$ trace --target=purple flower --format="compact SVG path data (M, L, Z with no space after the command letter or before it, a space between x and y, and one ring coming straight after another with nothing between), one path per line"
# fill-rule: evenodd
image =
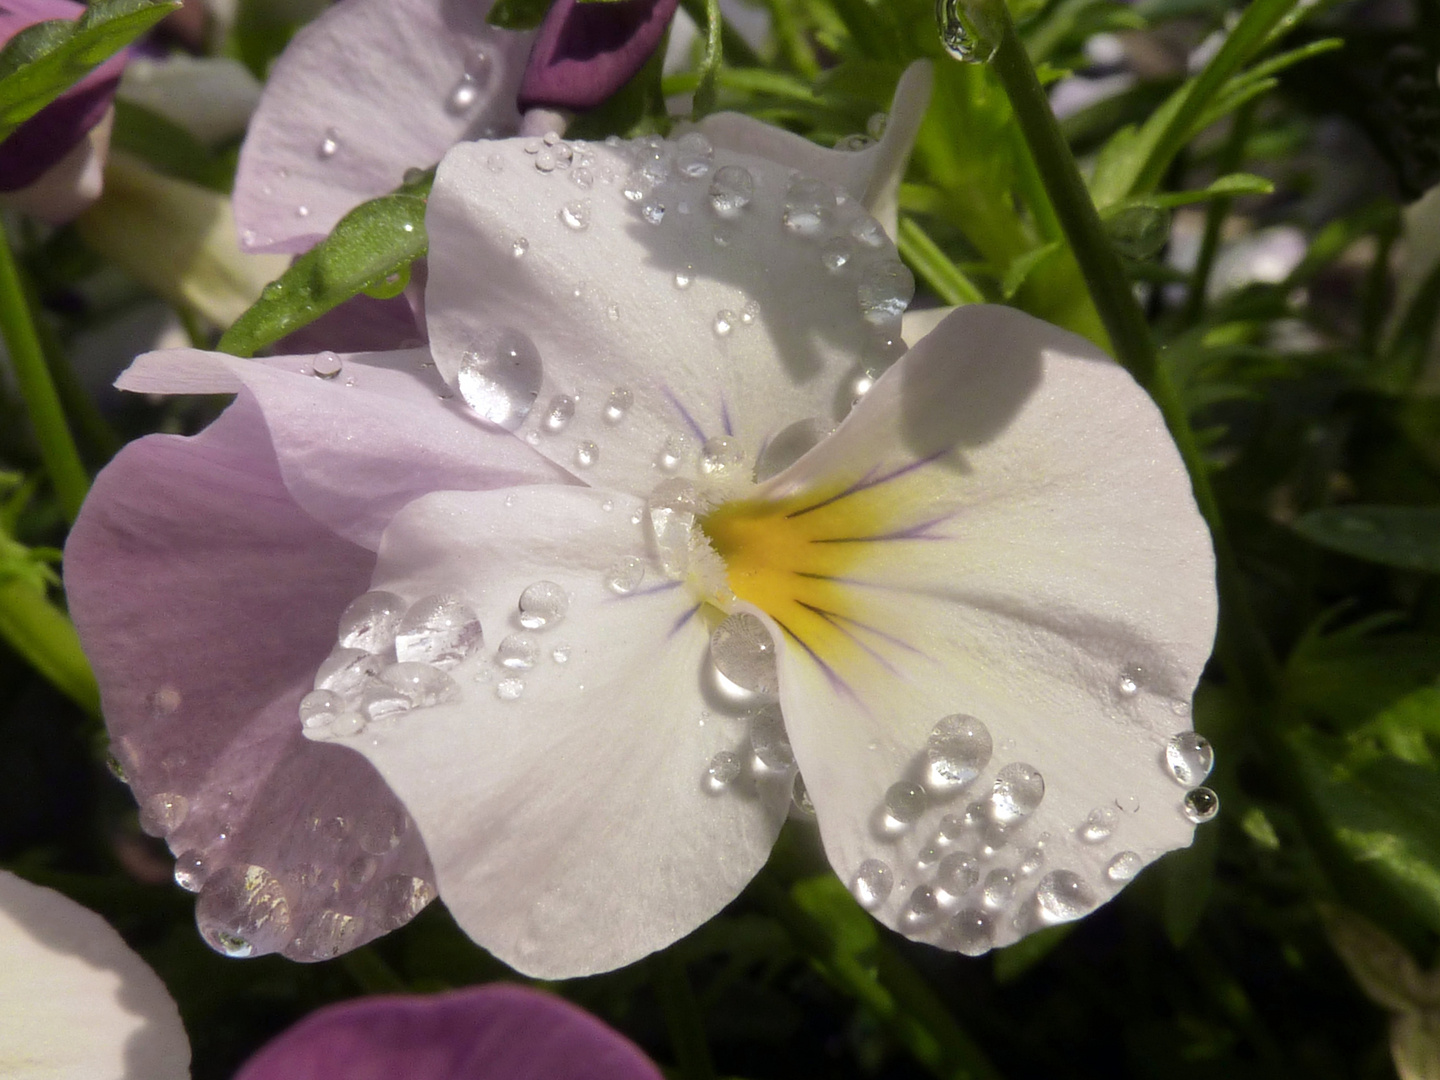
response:
M519 89L519 105L522 110L539 107L573 110L592 109L605 101L638 72L661 43L679 0L609 0L601 3L558 0L550 8L539 32Z
M234 1080L420 1080L660 1080L661 1073L635 1045L587 1013L554 996L517 986L490 985L426 997L376 997L342 1003L314 1012L262 1048L239 1072Z

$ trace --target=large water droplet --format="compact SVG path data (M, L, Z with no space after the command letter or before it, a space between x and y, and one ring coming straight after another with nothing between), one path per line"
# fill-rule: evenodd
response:
M319 689L306 694L301 700L299 706L299 716L305 731L324 732L331 728L335 721L345 710L345 703L338 693L324 689Z
M1035 846L1026 851L1017 867L1017 873L1022 876L1030 876L1037 872L1043 864L1045 858L1043 849L1039 846Z
M514 328L504 328L493 333L488 340L463 354L457 378L458 389L466 403L485 420L507 430L518 428L532 408L542 382L543 366L539 352L528 336Z
M588 229L591 217L590 204L588 200L577 200L564 205L558 213L561 222L569 229L573 231L584 231Z
M825 243L821 250L821 261L825 268L832 273L839 274L852 264L855 256L855 242L848 237L834 237Z
M1185 794L1182 806L1185 816L1194 823L1204 823L1214 818L1219 811L1219 797L1214 791L1206 787L1198 787Z
M139 824L143 831L152 836L165 837L181 826L188 815L190 805L188 798L177 793L158 793L142 800L139 807Z
M889 823L902 827L907 827L919 819L928 807L928 798L924 788L917 784L906 781L900 781L890 786L885 793L884 802L884 811Z
M715 436L705 441L702 448L699 466L702 474L716 477L733 475L744 465L745 459L744 449L738 439L728 436Z
M699 132L688 132L679 139L676 146L675 165L680 174L688 179L702 179L710 173L713 156L713 149L708 139Z
M1131 851L1124 851L1117 854L1106 867L1106 876L1111 882L1119 884L1128 882L1134 878L1144 866L1144 862L1141 856Z
M740 213L754 196L754 177L744 166L728 165L715 170L709 190L711 205L717 214L723 217L732 217Z
M738 755L730 751L719 751L711 760L707 769L706 782L710 790L718 792L726 788L738 778L743 770L742 761Z
M1109 838L1119 826L1121 819L1120 811L1113 806L1101 806L1092 810L1079 830L1081 839L1090 843L1097 843Z
M174 867L174 879L181 888L193 893L198 893L211 872L207 861L200 851L189 849L177 856Z
M967 908L956 914L946 925L942 940L945 946L968 956L979 956L989 951L993 947L994 935L992 917L987 913L977 908Z
M376 683L366 688L361 695L358 706L359 712L367 722L383 721L396 718L409 711L412 706L409 696L403 691L386 683Z
M611 567L605 574L605 586L618 595L628 595L638 588L644 576L645 566L642 560L632 555L622 559Z
M383 663L381 659L363 650L337 647L318 667L314 681L314 688L333 691L344 698L358 693L368 681L378 675Z
M790 184L783 199L782 220L785 227L794 234L806 237L816 237L828 229L833 220L837 203L834 190L822 181L811 178L799 177Z
M749 613L737 612L725 618L712 633L710 641L711 659L721 674L740 687L755 693L773 695L779 690L774 644L761 620Z
M394 875L383 880L369 892L367 907L367 919L373 929L386 932L402 926L421 911L436 895L434 886L422 879L406 875Z
M363 921L360 917L330 909L324 909L312 915L308 923L300 928L295 938L284 950L285 956L300 960L328 960L350 949L359 938L363 927Z
M957 789L973 781L990 761L993 750L992 737L987 727L977 718L964 714L955 714L941 719L932 730L928 738L926 751L928 760L927 783L938 791Z
M370 653L384 652L393 645L396 632L407 607L406 602L394 593L382 591L373 591L364 594L347 606L339 621L337 636L338 644L343 647L363 650Z
M412 708L424 708L460 699L459 687L449 675L431 664L411 661L393 664L382 671L380 677L386 685L403 694Z
M311 367L311 373L320 379L329 380L336 378L343 369L343 363L340 357L335 351L326 350L317 354L312 358Z
M943 46L951 57L966 63L986 63L993 57L998 43L993 34L984 32L969 9L967 0L936 0L936 18Z
M1036 894L1042 920L1051 924L1074 920L1086 914L1096 906L1097 900L1090 888L1078 874L1069 870L1056 870L1041 879Z
M937 874L937 883L943 891L952 897L958 898L976 885L979 879L978 863L972 855L964 852L955 852L944 857L940 862Z
M382 856L398 847L410 824L408 815L397 807L378 806L363 816L356 827L356 839L362 851L375 856Z
M438 594L423 598L412 605L405 615L397 632L395 645L397 660L427 663L443 668L453 667L470 655L482 643L482 629L478 617L470 607L456 596Z
M1015 880L1012 873L1003 869L993 869L986 875L982 888L983 904L992 909L1000 909L1009 904L1013 896Z
M992 812L996 820L1003 824L1018 822L1032 813L1040 806L1046 788L1040 773L1028 764L1016 762L1005 766L997 773L991 800Z
M904 912L907 929L913 931L929 923L939 912L939 902L934 889L930 886L922 884L916 887L912 892Z
M794 764L794 754L785 729L781 710L778 704L771 703L762 707L752 714L750 722L750 736L752 749L756 758L767 768L776 771L789 770Z
M633 393L626 388L620 387L612 391L604 407L603 414L605 421L610 424L618 424L624 417L633 404Z
M539 654L539 643L528 634L515 633L506 636L499 644L496 656L501 666L511 670L528 670L534 666Z
M261 866L228 866L217 870L202 886L195 911L198 928L208 944L217 951L232 957L245 957L277 951L289 940L291 922L289 901L279 881Z
M868 859L861 863L852 882L852 892L860 906L871 911L880 907L889 898L894 886L894 877L891 868L885 863L876 859Z
M574 399L567 395L561 394L554 397L547 408L542 422L546 432L557 433L563 430L574 416L575 410L575 404Z
M538 630L552 626L564 616L568 608L568 596L564 589L554 582L543 580L531 584L523 590L518 603L518 620L525 629Z
M866 266L862 271L857 288L857 296L862 316L868 323L882 329L891 329L897 324L914 296L915 285L913 273L898 259L883 259Z
M689 566L691 547L698 511L698 498L693 485L679 478L672 478L657 485L647 501L646 515L653 544L662 569L668 576L675 578L684 574Z
M1165 762L1170 773L1178 783L1189 788L1201 783L1207 778L1213 767L1214 757L1212 746L1204 737L1193 731L1186 731L1173 736L1165 748Z

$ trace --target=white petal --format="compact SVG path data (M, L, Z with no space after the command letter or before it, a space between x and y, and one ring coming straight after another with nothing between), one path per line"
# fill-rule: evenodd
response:
M993 868L1016 874L1014 900L991 913L994 945L1006 944L1042 924L1036 887L1050 871L1072 871L1095 902L1109 898L1137 866L1190 842L1193 826L1181 809L1186 790L1163 766L1166 741L1188 727L1189 698L1210 650L1216 614L1211 547L1184 469L1155 406L1122 369L1081 339L1011 309L975 305L957 310L882 378L836 433L761 492L782 501L750 541L760 555L745 562L727 555L724 533L712 520L705 526L728 565L735 593L767 612L785 644L779 670L787 729L816 810L829 859L847 883L872 859L888 864L894 889L875 913L897 929L941 944L946 920L913 921L905 913L913 889L933 882L935 870L917 867L917 853L934 842L941 819L989 797L999 768L1026 763L1044 776L1044 800L987 858L981 831L967 831L939 850L976 853L982 875ZM942 793L928 775L927 740L937 721L957 713L979 718L993 738L993 756L971 784ZM886 819L887 792L897 782L929 787L929 806L907 830ZM1042 866L1022 876L1023 856L1047 834ZM948 913L979 905L980 886L948 904ZM1122 873L1106 871L1123 851L1138 855ZM790 566L766 552L797 551ZM783 568L765 577L766 560ZM1099 827L1084 833L1093 810Z
M672 161L664 168L668 178L653 188L630 179L634 148L572 143L569 172L560 170L538 139L457 145L441 164L426 220L431 240L427 316L435 362L453 383L468 353L488 358L500 333L522 333L539 357L539 370L515 379L501 419L550 458L593 484L641 494L667 475L657 464L669 440L683 441L684 470L694 470L704 439L733 435L753 463L763 443L793 421L818 416L831 423L849 409L859 377L882 370L900 353L898 310L880 327L863 319L859 291L866 278L889 267L908 277L882 232L851 198L835 208L814 235L799 235L782 222L792 171L771 161L716 150L708 174L687 178ZM722 167L747 168L754 182L753 198L732 217L720 217L711 202L710 187ZM845 244L848 258L836 273L824 266L826 243ZM628 403L619 416L606 417L615 393ZM646 221L645 206L665 208L658 225ZM560 423L549 422L552 402L561 407ZM621 192L628 188L643 195L633 202ZM584 173L592 186L571 182ZM870 244L851 236L853 226Z
M190 1051L177 1008L160 980L101 917L57 893L0 870L0 1070L10 1080L186 1080L189 1076Z
M485 649L452 670L463 699L371 724L347 742L373 762L416 820L437 872L440 895L467 934L523 973L546 978L583 975L631 962L693 930L733 898L765 861L788 806L790 774L743 775L722 792L707 790L707 767L722 750L748 758L745 724L706 681L708 630L686 588L659 577L653 565L631 593L620 596L605 583L612 567L645 554L637 499L590 489L547 486L478 494L435 493L405 507L386 532L373 586L411 599L458 590L466 596L484 625ZM538 580L562 586L569 604L559 623L530 633L516 620L519 594ZM507 634L532 633L537 652L533 667L507 668L491 661Z
M883 136L877 143L858 151L841 151L824 148L792 133L738 113L719 113L706 117L698 126L717 146L774 160L844 189L863 202L867 210L880 221L890 236L895 237L899 185L928 104L934 76L929 61L917 61L908 67L898 82Z
M236 216L246 250L298 252L313 246L351 207L397 188L407 169L433 166L449 146L462 139L514 132L519 122L514 97L534 35L501 30L485 23L490 3L445 3L440 0L352 0L330 8L299 32L274 66L241 155L235 191Z

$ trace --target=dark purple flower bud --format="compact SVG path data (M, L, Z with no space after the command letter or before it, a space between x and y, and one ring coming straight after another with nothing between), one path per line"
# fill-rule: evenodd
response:
M100 65L82 80L24 123L0 144L0 192L16 191L32 184L73 150L104 117L110 106L125 63L123 51ZM0 43L8 41L24 28L45 20L78 18L84 10L83 5L65 0L0 0Z
M361 1080L365 1078L397 1077L422 1080L662 1080L659 1070L628 1040L579 1008L551 995L517 986L497 984L426 997L377 997L351 1001L316 1011L268 1044L241 1069L235 1080Z
M548 12L530 56L517 98L522 111L537 107L585 110L600 105L637 73L660 44L679 0L613 0L585 3L574 0L557 0Z

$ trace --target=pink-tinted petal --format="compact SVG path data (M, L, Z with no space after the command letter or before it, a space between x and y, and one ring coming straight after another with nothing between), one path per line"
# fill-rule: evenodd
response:
M515 986L490 985L428 997L379 997L347 1002L317 1011L268 1044L241 1069L235 1080L560 1080L660 1080L661 1074L637 1047L590 1015L554 996Z
M519 107L524 111L538 106L582 111L600 105L626 83L645 63L661 43L679 0L611 0L601 3L558 0L550 8L539 31L519 89Z
M486 24L489 0L459 3L436 0L347 0L330 8L298 33L273 68L241 154L234 195L235 214L243 248L254 251L300 252L308 249L354 206L396 188L407 169L431 167L458 140L515 132L519 122L514 96L534 34L504 31Z
M280 950L300 959L323 959L404 923L429 898L430 862L406 814L367 762L342 748L317 745L303 738L296 709L333 642L337 617L369 580L375 556L330 532L299 508L285 487L260 407L250 394L244 395L209 428L194 438L153 435L126 448L99 477L69 538L65 561L69 606L99 679L113 750L135 792L145 827L165 837L179 858L176 878L202 890L196 914L211 945L239 955Z
M424 349L390 353L338 354L247 360L192 349L143 354L116 383L121 389L150 393L224 393L246 388L262 406L288 490L305 510L342 536L372 550L395 511L430 490L480 490L526 483L568 482L568 476L512 436L489 429L446 388L429 365L429 353Z
M281 354L315 354L327 349L342 353L381 351L414 348L425 339L407 296L400 296L382 300L359 294L323 315L318 319L277 342L274 349Z

